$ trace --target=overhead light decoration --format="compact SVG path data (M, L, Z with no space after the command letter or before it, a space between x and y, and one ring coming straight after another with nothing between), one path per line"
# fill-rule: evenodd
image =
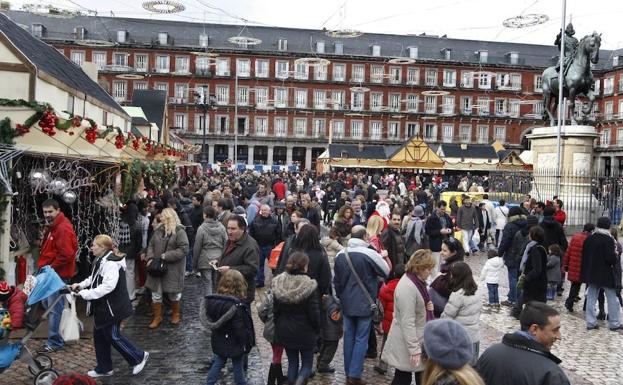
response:
M80 39L82 40L78 40L74 41L75 44L83 46L94 47L110 47L115 45L115 43L111 42L112 41L93 39Z
M305 64L312 67L319 66L326 66L330 64L330 60L322 58L314 57L305 57L303 58L299 58L294 61L295 65L298 64Z
M241 46L245 47L248 46L253 46L258 45L262 43L262 40L261 40L257 38L242 36L233 36L228 39L228 42Z
M123 65L110 64L112 65L107 65L102 68L104 71L119 72L131 72L135 69L129 66Z
M139 74L127 73L123 73L125 74L120 74L116 75L116 78L126 80L140 80L144 79L144 76Z
M546 23L549 19L548 15L542 14L528 14L526 15L521 15L509 18L503 21L503 26L507 28L512 28L516 29L525 28Z
M355 38L363 35L363 32L357 30L347 29L342 29L338 30L327 30L325 33L327 36L335 38Z
M183 12L185 10L185 6L181 3L177 1L169 0L154 0L150 1L144 1L141 6L146 10L153 13L167 14L171 14Z
M217 53L213 52L195 51L191 52L192 55L203 57L215 57L219 56Z
M444 96L450 94L450 92L441 90L429 90L421 92L422 95L427 96Z
M415 60L411 58L407 58L400 57L396 58L393 58L388 61L389 64L403 65L407 65L415 63Z
M355 87L350 87L350 91L355 92L369 92L370 90L370 88L361 86L353 86Z
M21 6L21 10L28 12L33 13L44 15L49 17L62 18L72 18L78 16L82 16L85 14L91 15L95 13L89 10L79 11L64 9L52 5L38 4L25 4Z

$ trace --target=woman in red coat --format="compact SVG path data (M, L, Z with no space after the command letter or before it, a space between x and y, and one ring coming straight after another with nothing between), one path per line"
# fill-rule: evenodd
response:
M567 278L571 283L569 295L565 302L565 306L569 312L573 312L573 306L575 299L579 294L581 283L580 277L582 260L582 251L584 243L588 236L592 233L595 228L594 224L590 223L585 224L582 232L574 234L571 239L563 259L563 267L564 271L568 272Z
M393 319L394 307L394 293L398 283L405 272L405 264L397 264L394 268L391 278L388 282L381 287L378 297L384 310L383 316L384 316L382 323L383 339L381 349L382 353ZM384 362L381 354L378 364L373 368L380 374L385 374L387 371L387 363Z
M19 289L13 286L9 286L7 282L3 281L0 281L0 308L8 309L11 320L11 329L18 329L23 327L23 322L25 310L25 304L27 300L27 296Z

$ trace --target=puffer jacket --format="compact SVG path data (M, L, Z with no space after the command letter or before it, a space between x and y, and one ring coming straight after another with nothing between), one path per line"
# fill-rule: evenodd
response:
M563 269L568 272L567 278L571 282L577 283L581 282L580 277L582 261L582 249L585 241L590 234L587 232L580 232L573 235L570 241L569 246L563 258Z
M274 247L281 239L281 228L276 218L272 216L264 217L260 215L256 215L249 227L249 233L260 247L265 246Z
M394 295L396 287L401 279L397 278L391 280L382 286L379 292L379 296L378 297L383 307L384 311L384 315L382 323L382 329L384 334L388 334L390 329L393 318L394 310Z
M210 261L216 260L220 257L227 242L227 233L225 228L218 220L212 219L206 219L199 227L197 231L193 248L193 257L194 267L197 269L210 269Z
M6 308L7 306L11 319L11 329L19 329L23 327L23 324L25 312L25 304L28 298L23 291L16 287L10 287L12 292L7 301Z
M480 279L484 280L485 284L499 284L499 280L500 276L504 270L505 264L503 259L499 257L495 257L487 260L480 274Z
M249 352L255 344L255 335L250 310L246 304L236 297L224 295L209 295L201 302L200 313L200 319L204 327L211 330L211 343L212 349L215 354L226 358L237 357Z
M441 316L441 318L448 318L453 319L462 325L467 331L473 343L480 341L479 321L481 312L481 299L477 294L467 296L462 288L451 293L447 303Z
M316 281L304 274L291 274L284 272L273 279L272 284L274 321L275 325L275 341L287 349L305 350L314 348L320 331L320 305Z

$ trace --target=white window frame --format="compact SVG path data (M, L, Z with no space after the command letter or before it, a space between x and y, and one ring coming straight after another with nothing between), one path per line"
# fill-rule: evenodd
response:
M452 69L444 69L443 72L443 86L446 87L456 87L456 70Z
M228 58L217 58L216 61L216 76L230 76L231 72L230 71L230 59Z
M481 89L491 89L492 83L492 78L491 73L481 72L478 77L478 88Z
M619 127L618 129L617 127L617 141L616 143L618 147L619 147L623 146L623 127Z
M543 92L542 85L542 76L540 75L534 75L534 92L541 93Z
M351 110L358 111L362 111L364 108L365 97L365 93L360 91L351 91Z
M461 82L460 87L463 88L473 88L474 84L474 73L471 71L461 71Z
M275 87L274 91L275 93L274 104L276 108L287 108L288 106L288 88L282 87Z
M361 64L352 64L351 67L351 82L364 82L365 80L365 65Z
M340 63L336 63L332 64L332 80L338 82L344 82L346 78L346 64Z
M498 141L501 143L505 143L506 141L506 126L494 126L494 140Z
M413 59L417 59L418 57L418 47L414 46L410 46L412 47L408 47L409 58Z
M406 110L409 112L418 112L419 108L419 95L417 94L411 93L406 95Z
M384 67L379 65L372 65L370 69L370 82L373 83L377 84L381 84L383 83L384 73Z
M382 138L383 125L382 121L371 121L369 122L370 128L369 136L371 140L381 140Z
M319 81L325 81L327 80L327 76L328 66L326 65L316 65L318 66L314 66L314 80Z
M309 67L307 63L303 62L296 63L295 61L295 69L294 78L298 80L307 80L309 77Z
M133 81L133 90L148 90L149 86L148 82L146 81Z
M473 97L471 96L461 96L460 103L460 113L464 115L471 115L473 111Z
M374 111L379 111L383 105L383 92L371 92L370 101L370 109Z
M364 128L364 121L362 120L351 120L350 134L351 138L356 139L361 139L363 138Z
M230 119L228 115L216 115L215 124L215 133L223 135L228 135L230 131ZM224 120L225 124L225 126L221 125L221 124Z
M345 136L345 121L340 119L334 119L330 122L332 129L332 137L335 139L343 139Z
M438 82L438 72L436 68L426 68L425 71L425 85L428 86L436 86Z
M190 72L190 57L186 56L176 56L175 63L175 72L179 74L189 74Z
M239 86L238 88L237 103L240 106L248 106L249 104L249 87L245 86Z
M600 147L609 147L610 143L611 133L609 128L603 128L601 132L600 133L600 139L599 144L600 142Z
M401 94L399 93L390 93L389 96L389 107L390 111L394 112L398 112L401 111Z
M317 109L326 109L327 107L326 99L327 91L323 89L324 90L314 90L314 108Z
M333 106L333 110L343 110L345 107L345 91L339 90L333 90L332 93L331 99L331 103Z
M294 118L293 122L294 132L294 136L297 137L306 137L307 135L307 119L305 118Z
M419 136L420 134L420 130L419 123L417 122L407 122L406 125L406 129L405 134L407 139L415 136Z
M149 70L149 55L144 53L136 53L134 56L134 67L135 71L140 72L148 72Z
M180 104L185 103L187 103L188 99L189 91L189 84L187 83L175 83L174 86L174 96L176 99L176 103Z
M496 98L495 101L495 112L494 112L496 116L507 116L508 114L508 103L507 99L503 98Z
M256 59L255 62L255 76L258 78L268 78L269 76L269 60L265 59Z
M436 114L437 112L437 96L430 95L426 95L425 97L424 104L424 112L428 114Z
M268 104L269 94L269 89L266 87L255 87L254 95L256 107L265 108L266 108Z
M250 77L251 73L251 64L250 59L237 58L236 61L236 73L238 77Z
M155 68L157 73L169 73L170 71L170 56L168 55L156 55Z
M487 125L477 125L476 132L476 142L479 144L487 144L489 140L489 126Z
M442 142L445 143L452 143L453 139L454 131L454 124L450 123L443 123L442 128Z
M278 79L287 79L289 76L289 61L285 60L276 60L275 63L275 77Z
M216 99L216 104L219 105L228 105L229 103L229 85L216 85L215 87Z
M389 140L396 139L400 139L401 135L400 134L400 121L389 121L388 124L387 137Z
M186 113L180 113L176 112L175 114L174 112L174 127L176 127L182 132L186 132L188 128L188 114Z
M510 99L508 103L508 115L511 117L516 118L520 117L520 111L521 107L520 100L518 99Z
M286 137L288 134L288 119L284 117L275 117L274 122L274 135L277 137Z
M420 71L418 67L408 67L407 70L407 79L406 84L409 85L418 85L420 80Z
M371 46L371 55L374 57L380 57L381 55L381 46L377 44L375 44Z
M97 66L98 70L103 70L104 68L107 64L107 52L105 51L93 51L92 54L92 62Z
M446 95L442 96L442 114L445 115L454 115L455 111L455 96L453 95Z
M198 56L195 60L195 74L200 75L209 75L210 73L211 62L209 57L204 57Z
M268 117L266 116L256 116L255 119L254 127L255 133L257 136L267 136L268 134Z
M611 76L603 79L603 95L608 95L613 94L614 90L614 78L615 77Z
M437 125L436 123L426 123L425 121L424 126L423 133L423 137L424 141L432 142L436 142L438 140Z
M614 112L614 102L612 101L605 101L604 104L604 119L609 120L613 118Z
M118 102L124 102L128 100L128 85L127 81L123 80L113 80L111 90L112 88L112 95L114 99Z
M326 119L322 119L316 118L314 119L313 120L313 129L312 136L316 138L322 137L326 135Z
M80 66L84 65L86 54L84 50L71 50L70 57L72 62L77 65Z
M295 92L295 107L298 108L307 108L308 90L309 89L296 89Z
M483 116L488 116L490 113L490 99L487 97L478 97L476 104L478 108L477 107L477 111L478 115Z
M472 125L470 124L461 124L459 127L459 141L462 143L469 143L471 142L472 132Z
M402 82L402 69L401 67L391 66L389 69L389 80L390 84L401 84Z

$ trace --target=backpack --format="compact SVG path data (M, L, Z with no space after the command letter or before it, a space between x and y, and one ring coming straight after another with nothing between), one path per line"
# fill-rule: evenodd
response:
M511 247L509 251L511 256L510 260L515 266L519 267L522 258L527 245L530 241L528 232L524 235L522 230L519 230L514 236Z
M423 221L421 230L420 239L420 243L417 242L415 236L415 229L416 229L415 225L412 226L411 231L407 235L405 241L405 249L407 258L411 256L414 252L421 249L425 249L429 248L429 244L430 244L428 235L425 232L425 227L426 221Z

